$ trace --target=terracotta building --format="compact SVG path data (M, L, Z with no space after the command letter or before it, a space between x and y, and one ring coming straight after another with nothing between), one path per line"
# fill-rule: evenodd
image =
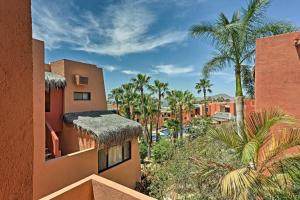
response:
M142 130L141 126L136 122L124 118L107 110L106 97L104 87L103 74L102 69L94 65L68 60L62 60L44 64L44 42L33 39L33 64L36 75L35 82L36 88L34 97L40 110L43 110L44 116L40 113L35 122L41 125L44 124L44 129L36 130L35 137L35 146L34 185L33 190L34 198L39 198L64 187L90 175L97 174L130 188L135 188L135 184L140 180L140 163L138 143L137 137L141 134Z
M300 67L300 31L291 33L258 39L256 43L256 55L255 78L255 100L256 98L255 106L257 111L269 108L280 108L285 112L296 117L299 121L300 119Z

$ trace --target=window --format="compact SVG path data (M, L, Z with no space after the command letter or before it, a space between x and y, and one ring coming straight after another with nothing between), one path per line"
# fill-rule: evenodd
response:
M112 167L131 159L131 143L129 140L122 145L117 145L106 149L102 149L98 151L98 171L101 172Z
M230 107L225 107L225 112L230 112Z
M91 100L91 93L89 92L74 92L74 100Z
M50 95L50 89L46 89L45 92L45 112L50 112L50 104L51 106L50 100L51 96Z

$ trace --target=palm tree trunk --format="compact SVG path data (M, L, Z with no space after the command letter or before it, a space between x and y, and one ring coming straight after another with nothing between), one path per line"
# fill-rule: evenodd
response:
M117 100L116 104L117 110L117 114L119 114L119 105Z
M153 123L153 117L151 117L150 120L150 129L148 135L148 143L147 156L150 161L151 158L151 153L152 141L153 143L152 138Z
M236 116L237 130L240 137L242 137L242 130L244 126L244 100L242 88L241 79L241 66L239 65L237 65L235 70L236 86L236 95L235 99L236 109Z
M208 114L207 113L207 105L206 94L206 90L204 87L203 91L204 97L204 102L205 108L204 112L205 110L204 114L205 112L205 116L206 118Z
M158 98L159 98L158 106L158 110L156 120L157 120L156 123L156 142L158 142L160 138L159 138L160 136L158 132L159 126L160 121L159 123L161 112L161 93L159 90L158 96L159 94Z
M181 104L179 113L180 115L180 137L182 140L183 136L183 111L182 106Z

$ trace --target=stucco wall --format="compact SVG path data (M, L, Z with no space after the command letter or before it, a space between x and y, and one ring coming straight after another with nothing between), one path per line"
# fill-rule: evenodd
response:
M11 0L9 1L0 1L0 86L0 92L1 96L0 105L0 127L1 131L0 138L0 170L1 174L0 179L0 199L32 199L33 183L33 126L33 78L32 55L32 41L30 1L26 0L21 1L17 0Z
M96 147L96 143L94 139L87 134L85 134L78 129L73 126L74 125L69 125L63 124L63 131L60 136L60 138L62 154L67 154L72 153L90 148L92 148Z
M137 138L136 138L131 141L132 152L131 159L127 161L109 169L99 174L101 176L108 179L116 182L130 188L135 188L136 184L136 182L140 180L141 174L140 160L139 151L138 141Z
M98 68L94 65L78 62L67 60L62 60L51 63L51 70L66 77L67 85L64 91L64 113L72 112L76 112L96 110L107 110L107 105L104 85L103 72L101 68ZM73 101L73 92L91 92L91 101ZM83 76L88 77L88 85L81 85L79 86L74 83L74 75L76 74Z
M300 33L291 33L260 39L257 40L256 47L256 56L255 79L255 106L256 110L259 110L272 107L278 107L289 114L294 115L299 121L300 117L300 66L300 55L295 46L294 41L296 38L300 38Z
M46 120L51 126L54 130L56 132L60 132L62 131L63 121L63 89L53 88L50 91L50 112L45 112Z

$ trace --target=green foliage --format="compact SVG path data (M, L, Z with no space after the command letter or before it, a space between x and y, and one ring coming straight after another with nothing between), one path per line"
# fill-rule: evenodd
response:
M144 161L147 156L147 143L143 140L145 139L142 139L139 145L140 158L142 162Z
M216 143L208 149L204 148L207 141L207 136L200 136L192 141L184 139L177 143L173 150L172 156L160 163L157 163L152 166L150 175L151 179L151 184L149 188L150 192L150 195L158 199L170 198L171 199L211 199L222 200L227 198L221 197L218 187L219 181L226 171L227 170L217 170L209 172L205 176L201 176L204 171L199 171L198 160L207 159L211 159L217 162L221 162L224 160L235 163L235 159L231 153L223 150L224 146L219 143Z
M173 153L174 147L173 143L169 140L165 139L163 139L154 145L153 150L153 158L155 162L160 163L164 162L164 161L168 160L172 157Z
M199 136L202 136L206 134L208 130L208 129L212 127L211 120L211 118L207 117L205 118L193 118L190 124L191 126L188 131L189 134L191 139L193 139Z

